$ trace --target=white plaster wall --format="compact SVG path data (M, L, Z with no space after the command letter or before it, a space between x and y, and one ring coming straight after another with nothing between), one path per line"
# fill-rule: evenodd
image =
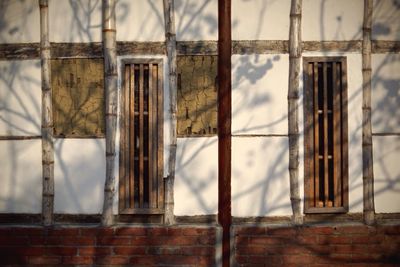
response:
M373 136L374 174L374 183L375 205L375 209L377 213L381 213L400 212L400 166L399 162L400 154L400 136Z
M400 0L373 0L373 14L372 35L372 39L377 40L385 40L400 41Z
M101 213L102 210L106 163L105 160L105 139L55 139L55 200L54 209L55 213L82 214L94 214Z
M202 138L180 138L178 139L175 181L174 188L174 199L175 205L174 210L174 214L178 216L183 215L199 215L216 214L218 210L218 148L217 137L206 137Z
M287 40L289 35L289 26L290 0L254 0L250 1L246 0L234 0L232 3L232 39L237 40Z
M41 135L41 73L40 60L24 60L22 61L0 61L0 135Z
M287 137L234 137L232 140L232 215L240 217L257 216L273 216L292 215L291 210L288 165L288 141Z
M303 0L302 19L302 37L304 41L313 40L357 40L362 38L363 6L363 0Z
M102 30L101 26L102 20L102 0L49 0L49 37L51 42L101 42L102 38Z
M40 42L40 27L39 8L38 1L34 0L17 1L15 0L2 0L0 3L0 43L21 43Z
M303 53L303 57L310 56L346 56L347 60L348 106L348 148L349 152L348 156L349 162L349 212L362 212L363 208L362 170L362 91L362 59L361 54L355 53ZM300 130L303 136L304 131L302 122ZM301 162L301 168L304 169L304 162Z
M4 141L0 141L0 169L1 186L0 187L0 213L41 213L42 180L42 160L40 156L41 152L41 140L30 140Z
M373 54L372 57L372 131L375 133L385 133L400 132L400 63L400 54Z
M163 0L134 1L130 0L119 0L116 5L117 33L117 41L165 41L164 24Z
M178 41L210 40L217 40L218 36L218 0L175 0L175 17L176 37Z
M288 55L278 54L274 55L232 55L232 134L287 134L287 109L288 72L289 66L288 61Z

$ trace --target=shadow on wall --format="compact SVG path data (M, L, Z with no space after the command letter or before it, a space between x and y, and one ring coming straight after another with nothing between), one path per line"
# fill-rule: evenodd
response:
M253 204L254 214L272 212L279 210L290 211L289 189L277 190L283 184L288 185L287 162L287 143L285 137L280 137L278 141L274 141L244 138L237 144L238 151L233 154L233 162L237 161L246 168L237 168L233 164L233 174L237 179L238 192L233 195L233 200L238 203L245 200ZM71 199L71 203L61 207L64 211L83 212L93 212L100 211L102 200L102 191L104 175L104 162L97 155L104 155L104 140L75 140L61 139L56 141L56 160L59 164L56 175L56 186L62 184L63 200ZM20 65L10 62L4 65L9 69L0 72L0 119L2 124L1 135L31 135L40 134L40 92L33 93L30 86L40 87L40 66L38 60L33 64L36 71L32 77L26 75L21 66L28 62L23 60ZM178 155L176 169L177 177L175 187L188 195L184 196L193 200L199 213L217 213L217 174L216 170L217 162L215 155L217 138L179 140ZM242 113L250 117L255 115L251 108L273 105L274 100L271 95L272 88L260 88L256 94L249 93L258 82L267 77L282 59L280 55L271 58L254 55L240 57L233 66L237 71L233 73L233 91L246 105L238 106L233 112L233 116ZM182 18L176 21L176 28L183 38L203 39L207 36L216 34L217 28L216 12L207 12L213 1L185 1L181 0L176 2L176 11ZM374 125L384 124L386 120L400 117L398 106L399 102L398 90L400 78L386 77L383 68L392 60L389 56L376 68L373 79L375 88L381 85L383 89L383 97L374 104L379 112L374 113ZM21 197L30 195L30 187L23 192L17 194L18 182L27 174L21 170L23 164L20 159L20 155L26 149L20 149L11 141L0 141L1 145L6 147L3 157L9 160L1 161L2 169L8 168L10 172L1 178L7 185L1 198L3 211L11 210L11 203ZM67 3L75 10L70 27L79 30L79 40L92 40L92 30L101 32L100 24L94 23L92 12L97 12L101 1L71 1ZM384 185L376 194L381 194L394 188L399 182L399 173L393 177L382 177ZM252 127L250 118L243 128L250 133L254 131L266 129L272 125L266 123ZM176 203L181 212L186 212L191 209L184 199ZM287 111L271 123L280 123L287 120ZM7 30L4 16L0 16L0 30ZM349 102L362 92L361 85L354 95L349 95ZM381 157L374 163L382 165L382 169L388 169ZM84 205L90 200L97 199L95 205L88 207ZM285 92L280 100L287 102L286 93L288 88L280 88ZM378 28L377 32L381 35L389 31ZM39 170L41 163L34 161L33 165ZM245 84L249 88L237 90L241 84ZM148 0L148 4L154 8L155 1ZM251 179L256 176L261 177L250 184ZM162 20L163 14L157 13L158 20ZM260 10L267 10L264 1ZM29 157L23 160L29 163L33 158ZM239 25L241 21L234 21L233 26ZM129 14L125 14L124 18L129 20ZM198 167L200 161L205 167ZM270 198L271 193L275 193L274 198ZM79 12L83 12L85 19L81 16ZM56 199L62 193L57 192ZM389 100L396 96L396 101ZM96 190L91 189L96 183ZM30 209L37 212L37 207ZM86 153L84 147L90 148ZM349 138L357 139L358 135ZM263 163L268 158L268 164ZM215 153L212 157L208 153ZM3 7L0 12L5 12Z

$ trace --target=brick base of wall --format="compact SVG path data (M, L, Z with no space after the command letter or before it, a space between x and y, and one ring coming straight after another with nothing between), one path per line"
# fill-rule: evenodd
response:
M242 226L234 227L234 238L235 260L238 266L254 267L259 266L400 266L400 225L391 225L371 227L360 225L339 226L279 227Z
M56 266L91 266L96 265L121 266L215 266L220 263L215 259L220 248L219 243L221 231L217 226L199 226L188 225L171 227L155 226L138 226L102 228L98 227L56 227L52 228L5 226L0 226L0 266L33 266L37 265ZM400 225L383 225L372 227L361 225L312 226L292 227L251 225L233 225L233 266L246 266L250 267L261 266L400 266Z
M116 227L110 228L88 227L49 228L37 227L0 227L0 265L24 266L39 265L53 266L57 265L74 266L78 265L141 266L215 266L215 249L217 241L217 227L208 226L204 227L176 226L178 227Z

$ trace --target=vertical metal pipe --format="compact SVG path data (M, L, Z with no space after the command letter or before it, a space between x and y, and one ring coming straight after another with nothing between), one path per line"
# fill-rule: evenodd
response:
M219 0L218 3L218 139L218 201L218 220L223 229L222 248L222 265L226 267L230 266L230 237L231 215L231 45L231 0Z

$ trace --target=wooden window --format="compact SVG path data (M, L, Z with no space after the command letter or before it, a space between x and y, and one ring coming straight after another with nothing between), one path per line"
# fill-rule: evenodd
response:
M163 151L163 126L162 69L162 60L145 60L131 60L122 62L123 87L122 91L121 104L120 168L119 207L120 214L162 214L164 209L163 196Z
M348 212L348 166L347 123L347 93L346 58L342 57L318 57L314 58L304 58L304 98L305 160L305 213L331 213Z

